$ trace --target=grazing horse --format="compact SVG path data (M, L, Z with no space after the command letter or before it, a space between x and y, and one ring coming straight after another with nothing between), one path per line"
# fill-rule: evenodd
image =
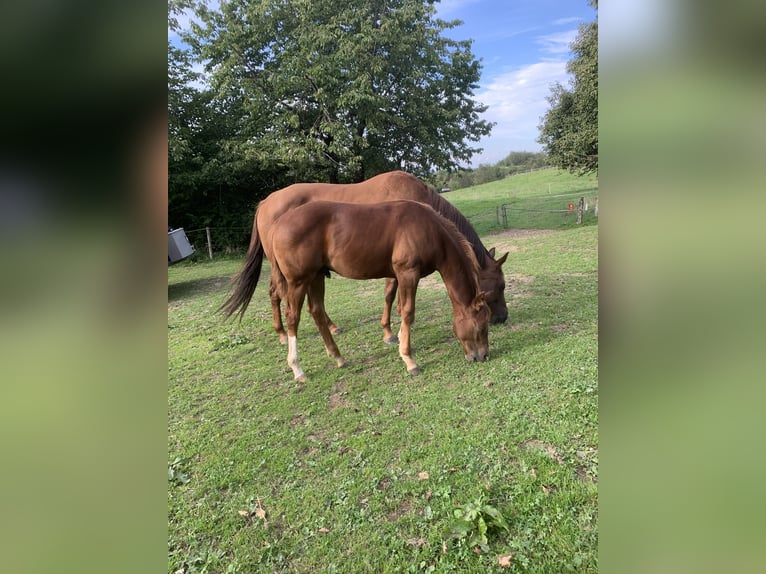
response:
M418 374L420 369L411 356L410 329L415 313L415 297L419 279L439 270L444 281L453 309L453 331L461 342L466 360L481 361L488 359L488 329L490 311L479 285L478 263L469 244L453 224L424 204L406 200L375 204L354 204L320 201L311 202L286 212L270 226L268 236L256 227L256 246L250 253L239 285L252 295L257 283L266 245L271 254L272 276L277 294L286 301L288 361L296 380L305 381L306 377L300 366L297 348L297 332L304 298L308 295L310 301L309 310L323 339L327 353L341 368L345 363L332 336L327 315L324 309L324 277L331 271L348 278L359 279L394 277L398 280L399 307L402 319L399 335L399 353L410 374Z
M494 260L495 248L488 251L467 219L450 203L413 175L400 171L384 173L357 184L298 183L276 191L260 202L254 223L249 252L255 247L258 228L263 238L276 219L289 210L312 201L320 200L366 204L402 199L407 199L430 205L440 214L455 224L471 245L480 267L480 285L491 311L491 323L506 322L508 311L504 296L505 282L501 267L508 257L507 253L498 259ZM384 297L385 303L381 320L385 342L396 343L398 338L392 334L390 323L391 309L397 290L396 278L386 280ZM242 317L253 293L244 291L238 287L235 293L223 306L230 315L237 309ZM280 299L271 282L270 290L274 327L282 343L287 341L280 311ZM327 317L331 330L336 333L341 330ZM272 261L272 256L266 245L266 258Z

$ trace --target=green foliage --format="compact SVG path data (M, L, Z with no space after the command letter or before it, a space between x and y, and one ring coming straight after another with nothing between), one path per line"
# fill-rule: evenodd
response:
M452 41L442 33L458 24L435 19L433 3L414 0L383 2L376 0L352 0L342 3L327 0L263 1L240 0L221 4L220 11L197 9L204 24L193 28L185 37L197 56L207 63L212 87L229 116L238 118L239 143L257 157L274 161L303 173L315 166L322 180L360 180L393 167L424 174L434 167L449 168L468 160L476 150L467 144L489 133L491 125L477 117L486 108L472 100L480 75L480 65L470 51L471 41Z
M216 233L216 250L227 250L247 242L247 231L251 226L255 206L262 197L287 183L278 168L255 157L252 151L242 145L242 136L239 132L240 119L229 114L227 109L211 90L198 87L200 75L192 70L193 55L168 42L168 222L170 226L194 229L210 226L233 231ZM174 18L173 5L169 4L169 17Z
M447 534L449 538L454 539L464 540L469 548L478 547L484 552L489 552L489 542L487 536L490 530L503 530L509 534L510 529L504 517L498 509L486 503L483 499L478 499L461 506L453 511L454 520L450 523Z
M553 165L579 173L598 172L598 25L595 21L581 26L579 33L571 47L575 57L567 63L567 71L573 75L571 90L555 83L548 99L551 107L542 119L538 141L542 144ZM591 5L597 10L597 1L591 0Z
M186 484L191 480L187 472L183 470L184 462L180 457L176 457L168 466L168 482L174 485L179 485Z

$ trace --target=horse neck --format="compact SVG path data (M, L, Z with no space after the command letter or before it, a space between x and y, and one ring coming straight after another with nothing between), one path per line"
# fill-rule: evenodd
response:
M486 266L489 255L487 250L473 227L461 212L448 201L439 195L437 192L429 190L429 192L426 196L430 205L441 215L453 223L464 237L468 240L481 268Z
M442 264L437 268L443 279L450 299L454 308L464 308L471 305L479 291L477 268L464 249L460 241L448 234L448 238L445 242L447 246Z

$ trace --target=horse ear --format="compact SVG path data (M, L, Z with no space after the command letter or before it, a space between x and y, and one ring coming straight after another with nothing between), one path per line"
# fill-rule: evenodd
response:
M493 246L491 249L489 249L488 253L494 260L495 256L495 249Z
M473 302L473 307L474 305L475 310L479 311L486 303L486 298L489 293L484 291L478 293Z
M505 262L506 261L509 254L507 251L500 259L496 260L496 264L497 266L498 267L502 266Z

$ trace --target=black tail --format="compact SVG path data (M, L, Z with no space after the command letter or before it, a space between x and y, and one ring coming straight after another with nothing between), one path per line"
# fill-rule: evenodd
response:
M247 308L255 290L260 276L264 253L263 246L257 236L254 243L248 251L243 269L240 272L234 280L235 289L231 296L218 309L219 312L224 312L227 318L239 311L240 321Z

